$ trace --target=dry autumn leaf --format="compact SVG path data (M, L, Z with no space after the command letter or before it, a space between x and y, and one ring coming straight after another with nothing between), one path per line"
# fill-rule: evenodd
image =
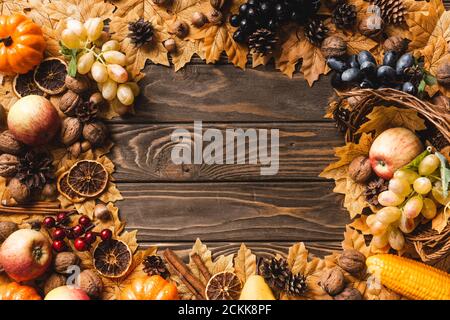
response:
M244 243L242 243L238 252L234 260L234 265L235 271L240 280L244 284L248 278L252 275L256 274L256 255L252 254L251 250L246 247Z
M198 254L205 265L211 274L213 273L213 267L214 265L212 261L212 256L211 252L207 247L207 246L202 243L200 239L197 239L189 255L190 259L188 266L193 274L195 276L198 278L206 285L207 282L198 268L194 262L191 258L193 254Z
M409 129L414 132L424 130L426 129L425 121L421 118L415 110L393 107L388 107L378 106L373 108L372 112L367 117L368 121L361 125L357 132L358 133L367 133L374 132L375 136L377 136L387 129L395 127L403 127Z
M13 81L10 77L6 77L3 79L3 83L0 82L0 104L7 110L18 100L17 96L14 94L12 86L12 81Z
M371 251L369 246L367 246L365 240L364 235L360 233L354 229L348 226L346 226L346 230L344 233L344 239L342 243L342 246L343 250L349 250L353 249L358 251L362 253L367 257L371 256Z
M103 20L111 19L115 6L103 0L56 0L45 4L45 12L56 22L63 21L68 18L73 18L83 22L90 18L100 18Z

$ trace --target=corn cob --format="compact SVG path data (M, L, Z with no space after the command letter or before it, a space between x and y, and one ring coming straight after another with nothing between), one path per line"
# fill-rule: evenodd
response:
M450 300L450 275L440 270L416 261L389 254L379 254L367 258L366 263L369 272L374 276L381 281L381 284L394 291L410 299L419 300Z

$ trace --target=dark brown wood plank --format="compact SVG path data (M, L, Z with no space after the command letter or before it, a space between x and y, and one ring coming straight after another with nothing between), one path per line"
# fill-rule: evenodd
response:
M305 182L295 183L154 183L150 184L122 183L117 184L126 201L117 202L128 228L139 230L139 240L145 242L170 242L193 241L198 237L206 241L269 241L337 240L341 239L344 226L348 221L348 214L341 209L341 197L332 192L333 183Z
M246 246L251 249L254 254L258 257L274 256L278 254L283 256L287 256L289 247L295 243L293 242L259 242L245 241ZM322 257L330 254L334 251L341 251L341 245L340 241L327 241L321 242L309 241L305 241L305 245L311 255ZM168 247L176 252L187 262L189 254L194 242L164 243L139 242L140 246L143 248L154 246L158 247L158 252L161 252ZM209 242L201 240L212 252L214 258L223 255L236 254L241 244L240 242Z
M333 92L328 79L323 79L310 88L301 75L296 75L292 80L270 66L254 69L241 70L231 65L189 65L176 73L170 68L152 65L148 65L145 69L145 78L141 81L142 93L140 98L137 102L136 114L118 121L151 123L166 122L189 122L193 119L212 122L251 121L295 121L318 120L322 119L328 98Z
M333 123L299 123L293 124L277 123L257 124L203 125L204 129L213 127L220 129L225 137L225 129L252 128L257 129L279 129L279 171L277 175L271 176L262 176L260 169L268 165L255 164L237 165L216 164L212 165L201 164L183 165L175 165L171 159L171 152L175 145L171 140L171 134L176 129L183 128L193 132L192 124L162 125L145 125L115 124L110 126L116 146L112 151L111 157L116 166L115 178L119 181L135 181L243 181L256 180L261 181L303 179L316 179L323 168L333 160L333 148L343 144L344 139L338 132ZM247 153L250 146L246 145Z

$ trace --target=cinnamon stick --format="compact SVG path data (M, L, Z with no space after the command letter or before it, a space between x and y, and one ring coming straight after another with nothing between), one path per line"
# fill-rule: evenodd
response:
M201 258L197 253L194 253L191 257L193 261L207 282L210 280L211 276L211 274Z
M206 287L198 278L194 276L187 265L170 249L166 249L164 252L164 256L166 260L177 273L177 274L186 285L191 292L192 288L194 292L192 292L198 298L205 299L205 291Z
M37 208L52 209L56 209L60 208L60 203L55 201L56 202L51 202L41 201L35 202L28 204L23 204L19 206L18 204L14 203L8 203L6 200L2 200L1 206L9 207L13 208L15 207L32 208L30 209Z
M44 208L18 207L10 207L0 206L0 213L15 213L36 214L41 214L43 215L48 214L69 213L73 211L73 210L64 209Z

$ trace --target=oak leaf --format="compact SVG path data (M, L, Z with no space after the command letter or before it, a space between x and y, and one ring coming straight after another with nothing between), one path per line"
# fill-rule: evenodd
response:
M234 260L234 265L235 271L237 275L240 279L243 284L244 284L250 276L256 274L256 255L252 254L251 250L247 248L245 244L242 243L238 252Z

